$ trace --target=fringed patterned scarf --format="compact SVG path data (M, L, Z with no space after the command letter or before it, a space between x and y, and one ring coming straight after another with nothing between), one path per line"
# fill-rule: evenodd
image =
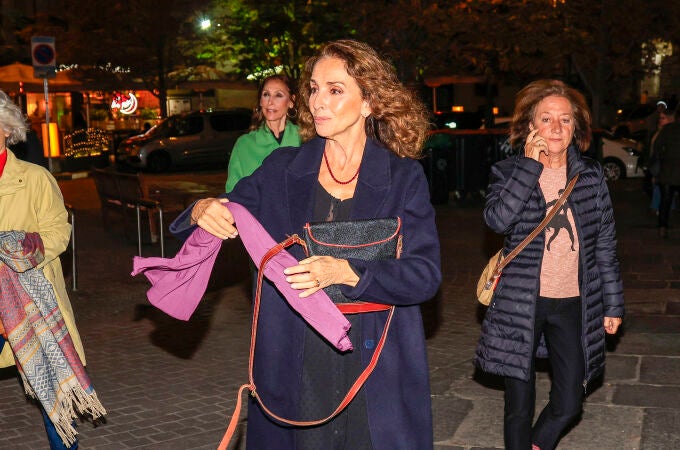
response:
M35 268L44 258L44 248L39 233L25 233L21 231L0 232L0 319L15 357L16 365L28 395L40 401L65 444L70 447L75 441L77 432L72 424L77 414L89 414L95 420L106 413L97 396L72 341L58 306L52 286L45 277L42 270Z

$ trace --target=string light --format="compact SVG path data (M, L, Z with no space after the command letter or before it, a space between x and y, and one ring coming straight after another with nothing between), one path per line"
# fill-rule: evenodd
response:
M109 149L110 140L108 135L104 130L97 128L90 128L75 131L64 136L64 156L76 158L94 156L98 156Z

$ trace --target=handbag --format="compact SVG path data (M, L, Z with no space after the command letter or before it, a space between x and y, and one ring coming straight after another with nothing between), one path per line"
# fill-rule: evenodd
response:
M400 218L382 218L365 220L307 223L304 228L304 239L309 255L330 256L340 259L383 260L399 258L401 251L402 239ZM334 303L350 303L354 301L344 296L337 285L331 285L323 289Z
M347 299L336 286L323 288L343 314L353 314L384 311L389 311L382 333L369 362L337 406L327 417L315 420L302 421L281 417L271 410L257 390L253 374L254 357L264 271L269 261L281 250L295 244L304 245L307 255L331 256L342 259L382 260L399 258L402 244L401 227L401 218L392 218L329 222L307 223L304 228L304 241L296 234L291 236L271 249L263 256L259 266L254 302L249 361L249 383L242 385L239 389L236 406L226 431L217 450L226 450L236 428L240 414L242 393L247 389L263 410L270 418L290 426L299 427L310 427L326 423L343 411L355 397L377 365L386 340L395 309L394 305L372 303Z
M578 178L577 173L570 181L561 196L553 207L545 217L531 233L505 257L502 249L492 256L487 264L484 268L477 284L477 288L476 292L478 301L483 305L488 306L491 302L498 282L504 268L545 228L553 217L566 201L574 186Z

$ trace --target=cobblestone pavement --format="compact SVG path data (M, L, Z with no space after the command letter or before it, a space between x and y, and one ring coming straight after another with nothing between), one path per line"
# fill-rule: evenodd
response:
M60 180L65 199L76 207L78 290L70 293L79 329L85 345L89 371L108 414L106 423L97 427L80 422L80 449L216 449L235 405L237 388L247 381L247 357L250 332L248 267L241 250L236 245L225 246L207 294L189 323L175 320L148 306L144 295L149 283L142 277L129 277L136 244L126 240L117 228L103 229L96 193L91 178ZM622 180L612 185L627 306L623 334L609 342L608 366L604 380L587 399L582 421L562 440L559 449L680 449L680 259L676 255L680 245L680 229L672 230L670 240L657 238L654 215L647 211L647 199L638 180ZM502 448L502 390L499 380L474 372L471 362L483 312L475 303L474 288L484 262L501 242L482 225L480 199L453 200L448 205L437 205L437 219L442 243L444 280L437 299L423 308L427 330L437 450ZM46 449L47 445L38 409L26 401L13 369L0 370L0 449ZM152 178L160 184L185 179L218 189L223 181L222 173L188 173ZM539 374L539 402L545 402L549 383L546 373ZM159 255L158 245L144 245L144 255ZM167 239L168 253L173 255L179 244L172 238ZM232 449L244 449L244 440L233 443ZM241 433L246 424L245 410L241 416Z

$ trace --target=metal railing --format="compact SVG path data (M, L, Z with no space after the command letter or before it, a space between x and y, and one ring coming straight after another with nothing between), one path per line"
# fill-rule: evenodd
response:
M159 216L159 239L160 243L161 257L165 258L164 243L164 229L163 210L160 202L152 200L142 199L136 199L135 203L137 227L138 256L142 257L142 236L141 213L141 208L143 207L149 210L157 209Z

